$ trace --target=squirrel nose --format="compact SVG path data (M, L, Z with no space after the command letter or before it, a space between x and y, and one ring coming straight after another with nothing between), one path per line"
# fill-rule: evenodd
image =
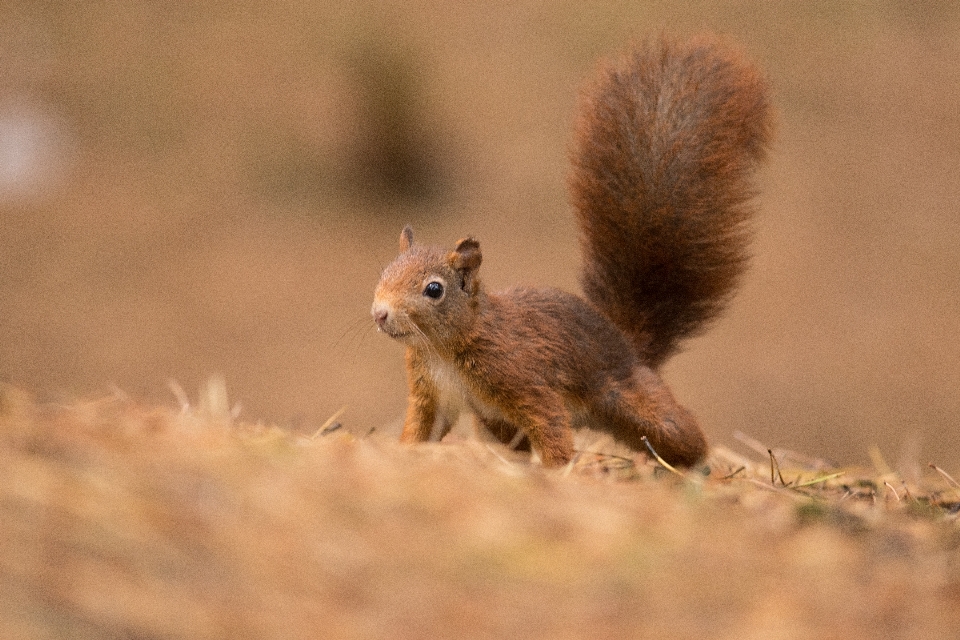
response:
M389 314L387 310L381 307L372 309L372 313L373 317L378 327L378 328L382 329L387 321Z

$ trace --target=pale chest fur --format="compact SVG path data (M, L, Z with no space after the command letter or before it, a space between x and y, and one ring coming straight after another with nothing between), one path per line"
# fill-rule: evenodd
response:
M451 423L455 422L460 413L465 410L474 412L491 419L503 417L500 410L496 407L481 400L471 388L470 384L466 381L453 363L437 357L427 359L425 363L430 376L437 389L440 411Z

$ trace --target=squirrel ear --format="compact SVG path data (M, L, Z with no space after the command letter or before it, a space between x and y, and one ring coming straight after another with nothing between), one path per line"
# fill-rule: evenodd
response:
M408 224L403 229L400 236L399 244L400 252L403 253L409 250L413 246L414 242L413 231L412 226Z
M479 242L471 237L459 241L454 250L449 256L449 260L451 267L460 273L462 277L462 288L469 293L473 293L477 282L475 274L481 263L482 259Z
M473 271L480 267L482 259L479 242L471 237L459 240L450 258L452 266L458 270Z

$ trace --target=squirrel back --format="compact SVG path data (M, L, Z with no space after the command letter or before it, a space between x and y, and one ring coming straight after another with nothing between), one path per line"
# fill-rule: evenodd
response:
M735 50L710 37L679 43L664 39L635 48L622 59L605 65L585 94L578 124L570 185L581 231L583 262L582 282L586 298L625 333L646 365L655 369L678 350L680 340L697 334L725 307L746 265L748 234L745 224L751 215L752 173L765 155L772 128L767 87L762 75Z

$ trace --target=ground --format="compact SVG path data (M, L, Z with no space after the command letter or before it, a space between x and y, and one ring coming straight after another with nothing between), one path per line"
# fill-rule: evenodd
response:
M597 638L666 636L680 638L949 638L960 628L960 484L933 468L909 482L887 469L834 469L780 450L771 461L717 449L706 466L676 474L646 458L608 455L610 442L580 439L580 458L562 471L545 470L511 451L474 439L406 447L391 438L353 436L332 423L310 436L295 436L285 429L235 421L221 381L213 380L196 406L145 407L117 395L68 406L40 406L16 388L4 388L0 400L0 635L11 638L418 638Z

